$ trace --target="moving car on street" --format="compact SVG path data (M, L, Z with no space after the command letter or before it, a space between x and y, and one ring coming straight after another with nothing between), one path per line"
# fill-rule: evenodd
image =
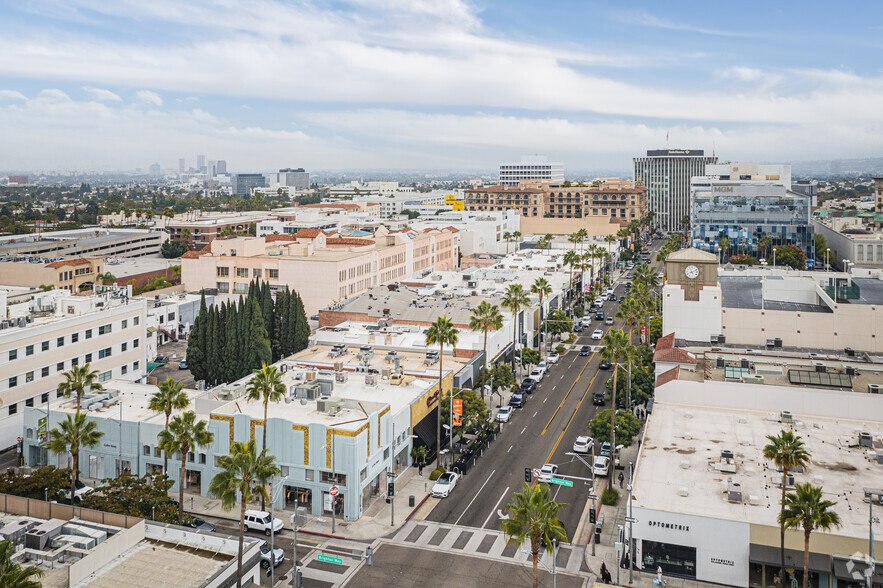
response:
M591 347L588 345L583 345L580 350L579 355L582 356L587 356L591 355Z
M558 473L558 466L554 464L544 464L541 469L538 479L539 482L549 483L552 477Z
M604 406L606 398L605 397L605 392L601 391L593 393L593 406Z
M601 340L603 336L603 331L599 329L596 329L592 334L591 338L594 340Z
M612 365L610 362L605 361L601 361L599 364L599 369L602 370L607 370L611 369Z
M614 318L610 316L607 316L604 321L606 325L613 325L614 323Z
M455 488L459 475L453 472L446 472L440 475L432 489L431 494L433 497L442 498L448 497L453 489Z

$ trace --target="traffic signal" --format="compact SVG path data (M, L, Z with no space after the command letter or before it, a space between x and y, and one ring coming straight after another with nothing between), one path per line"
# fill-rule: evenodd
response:
M387 496L392 497L394 496L394 482L388 482L387 486L388 492Z
M589 517L591 525L596 523L596 509L594 508L590 508L589 513Z
M532 472L531 468L525 468L525 482L530 483L532 482Z

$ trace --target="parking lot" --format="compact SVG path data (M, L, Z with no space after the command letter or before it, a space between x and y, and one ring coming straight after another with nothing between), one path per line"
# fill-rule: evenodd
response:
M195 380L189 370L183 370L179 369L179 361L186 356L187 341L183 340L178 341L165 344L159 347L159 354L164 355L168 357L168 363L153 370L150 374L151 377L156 377L158 382L171 378L179 382L186 388L195 388Z

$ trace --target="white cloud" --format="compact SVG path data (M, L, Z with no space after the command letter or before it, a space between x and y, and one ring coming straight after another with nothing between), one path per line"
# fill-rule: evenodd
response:
M66 93L59 89L45 89L40 92L39 97L45 100L58 101L71 101L70 97Z
M120 96L109 90L91 87L85 87L84 91L91 95L93 99L100 101L105 101L117 102L123 100Z
M624 21L633 24L662 29L677 31L691 32L706 35L728 37L751 37L755 34L722 29L707 28L693 25L683 22L666 20L646 12L626 12L618 16Z
M152 91L146 90L141 90L136 92L136 97L138 101L148 104L158 106L163 106L163 101L161 97L158 93Z
M27 100L27 97L23 94L17 91L11 90L0 90L0 100Z

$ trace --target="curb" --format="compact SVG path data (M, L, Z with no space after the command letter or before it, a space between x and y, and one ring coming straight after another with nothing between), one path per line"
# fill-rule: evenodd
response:
M406 524L412 517L422 506L426 501L429 498L430 494L426 494L423 499L422 499L405 519Z
M319 532L306 530L298 530L297 532L301 534L306 534L315 536L319 536L329 538L342 540L346 540L346 537Z

